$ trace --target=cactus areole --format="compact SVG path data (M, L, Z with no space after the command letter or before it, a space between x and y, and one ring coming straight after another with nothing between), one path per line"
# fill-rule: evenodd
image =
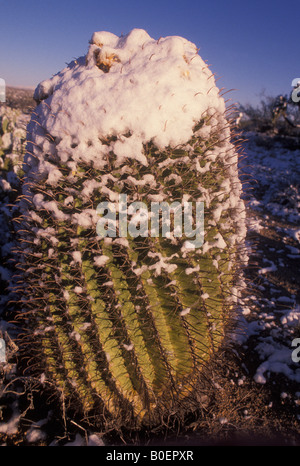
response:
M119 37L109 32L94 32L86 56L78 58L53 77L39 84L34 95L37 104L28 127L28 140L24 166L25 175L22 200L21 261L23 278L22 313L26 323L25 333L31 345L24 345L30 358L29 367L38 368L42 382L53 386L64 401L84 413L92 413L100 419L138 427L155 425L175 412L187 411L196 397L197 383L204 367L220 347L236 297L245 233L244 208L237 168L238 154L231 140L224 102L215 83L213 74L198 54L196 45L178 36L153 39L143 30L134 29L128 35ZM201 243L194 242L196 211L199 205L204 206L204 228ZM154 207L162 209L156 220L159 231L146 226ZM188 215L183 207L188 204L191 208ZM127 201L121 205L120 198Z

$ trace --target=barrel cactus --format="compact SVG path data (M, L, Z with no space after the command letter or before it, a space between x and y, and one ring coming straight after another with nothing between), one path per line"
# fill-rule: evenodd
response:
M244 208L237 168L238 154L232 142L224 101L215 83L213 74L199 55L196 46L184 38L175 36L154 40L144 30L134 29L128 35L119 37L107 32L94 32L86 56L74 60L62 71L37 86L35 93L36 106L29 124L23 193L20 203L22 219L19 227L22 277L22 317L24 321L24 338L31 343L25 346L31 371L37 370L43 383L49 382L70 406L85 414L92 413L99 419L136 427L153 426L177 410L188 411L203 369L222 343L236 298L236 289L243 259L243 243L245 235ZM204 205L204 232L197 230L197 208ZM156 206L170 206L156 218L156 230L150 223ZM184 209L186 205L192 206L187 216Z

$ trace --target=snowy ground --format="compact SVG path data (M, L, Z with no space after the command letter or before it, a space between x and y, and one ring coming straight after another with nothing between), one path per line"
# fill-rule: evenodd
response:
M254 379L258 384L265 384L272 374L282 374L292 381L300 384L300 363L294 362L297 351L293 352L300 344L292 341L300 336L300 224L299 220L300 206L300 150L290 150L267 136L248 134L248 141L244 144L246 159L242 162L243 170L249 174L249 185L245 182L245 187L248 212L249 243L252 253L248 275L256 294L248 297L249 306L245 305L242 312L245 322L246 332L240 343L247 345L249 339L257 341L254 349L258 354L260 363L256 368ZM295 397L295 406L300 395L300 390Z
M300 445L300 364L294 356L298 354L295 339L300 337L300 225L299 218L300 196L300 149L292 150L285 144L270 137L249 133L243 144L245 158L240 162L248 214L248 230L247 245L249 252L249 266L245 273L247 292L241 307L239 321L239 331L233 335L234 345L241 365L236 370L236 378L229 381L235 390L243 390L241 398L246 399L248 386L258 394L267 393L268 404L264 408L273 419L287 417L287 430L293 429L293 442ZM38 409L28 405L25 413L17 394L4 394L0 403L0 445L25 444L56 445L52 414L38 404ZM6 261L9 257L13 239L10 235L7 220L12 211L8 205L14 197L14 191L17 187L16 169L5 171L2 166L0 182L1 257L3 262L0 266L1 282L0 336L6 340L8 363L0 362L0 391L1 389L1 376L6 387L17 375L15 361L17 348L13 340L15 330L7 321L7 316L11 316L11 309L7 304L10 297L5 294L4 287L10 280L10 271ZM103 445L102 435L82 429L73 422L73 436L64 438L61 443L69 445ZM229 413L241 408L233 404L239 401L234 400L224 416L214 415L220 433L234 423ZM19 158L9 154L15 154L18 135L5 136L6 156L13 160ZM252 418L253 399L243 406L243 426ZM26 116L20 116L14 132L26 122ZM31 391L26 398L30 401Z

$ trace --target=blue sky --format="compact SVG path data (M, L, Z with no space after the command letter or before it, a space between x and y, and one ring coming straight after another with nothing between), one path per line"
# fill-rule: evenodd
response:
M300 64L298 47L299 39L299 17L300 7L299 0L274 1L256 0L247 1L227 0L150 0L53 0L49 1L35 0L16 0L4 1L0 0L0 75L9 85L35 87L41 80L49 78L74 58L83 55L87 52L88 42L94 31L106 30L118 35L125 34L135 27L144 29L154 38L171 35L179 35L191 40L200 48L199 53L211 66L218 79L218 86L236 90L227 94L233 101L256 103L262 90L267 96L290 92L292 79L300 76Z

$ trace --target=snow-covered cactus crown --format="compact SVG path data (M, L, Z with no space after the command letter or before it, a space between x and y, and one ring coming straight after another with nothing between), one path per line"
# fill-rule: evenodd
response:
M224 101L220 96L211 71L198 54L196 46L184 38L173 36L154 40L143 30L135 29L127 35L120 38L108 32L97 32L93 34L87 56L74 61L65 69L50 79L42 82L35 91L35 100L40 101L50 96L51 107L42 104L37 111L42 125L55 138L61 140L57 147L59 156L63 162L69 160L90 162L101 168L105 156L112 150L118 157L131 157L147 165L142 145L151 141L160 149L185 143L191 139L195 125L205 116L222 115L225 109ZM51 146L43 148L45 153L51 151ZM107 143L106 136L113 136L112 141ZM211 121L207 131L216 123ZM43 144L50 144L45 140Z

